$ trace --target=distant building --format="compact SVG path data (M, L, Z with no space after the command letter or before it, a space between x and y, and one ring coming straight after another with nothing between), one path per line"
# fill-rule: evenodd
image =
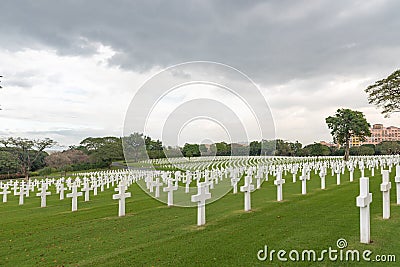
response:
M351 137L349 145L350 147L359 146L362 144L359 137Z
M400 141L400 128L394 126L384 127L383 124L374 124L370 129L371 133L371 137L366 137L366 141L362 142L360 140L358 137L352 137L350 141L350 147L355 146L359 146L365 144L373 144L375 145L380 143L383 141Z
M329 143L325 141L320 141L320 144L323 145L330 147L335 147L340 148L340 145L333 143Z

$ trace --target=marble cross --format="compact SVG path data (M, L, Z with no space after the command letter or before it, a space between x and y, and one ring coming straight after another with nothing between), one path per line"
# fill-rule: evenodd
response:
M382 182L380 186L381 188L380 187L383 197L383 219L389 219L390 217L390 195L391 183L389 180L389 170L383 170L382 173Z
M360 209L360 242L362 243L369 244L370 242L370 204L372 201L372 193L369 193L369 178L363 177L359 179L360 183L360 194L356 199L356 204Z
M205 214L205 210L206 200L210 199L211 197L211 193L209 193L207 189L207 185L204 183L200 183L198 187L198 192L196 195L192 195L191 197L191 201L193 202L197 202L198 203L198 207L197 224L199 226L203 225L206 223Z

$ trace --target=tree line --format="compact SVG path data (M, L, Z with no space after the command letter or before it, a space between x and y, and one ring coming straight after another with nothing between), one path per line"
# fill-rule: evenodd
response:
M130 145L133 149L135 144L137 156L133 161L137 161L148 158L155 159L170 157L179 157L222 156L236 155L241 156L326 156L345 156L345 148L329 147L319 143L310 144L305 146L298 142L291 142L279 139L255 141L245 144L219 142L211 144L193 144L187 143L182 147L164 146L160 140L154 140L150 137L135 133L128 137L87 137L76 146L70 146L67 150L50 153L43 151L57 144L52 139L32 140L20 138L9 138L0 140L0 178L28 177L30 175L47 175L54 172L65 172L102 168L109 168L114 161L124 161L124 146ZM362 145L358 147L352 147L348 150L350 155L369 155L396 154L400 153L400 142L392 141L387 141L376 145ZM129 149L125 147L126 154ZM147 156L143 157L145 152Z

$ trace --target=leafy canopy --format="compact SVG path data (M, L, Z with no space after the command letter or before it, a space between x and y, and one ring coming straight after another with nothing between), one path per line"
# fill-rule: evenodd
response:
M369 86L365 90L368 95L368 100L370 104L373 104L383 109L381 114L385 114L385 117L388 117L391 113L400 111L400 70L397 70L386 78L375 82L375 84Z
M365 141L367 139L364 137L371 135L370 129L370 125L367 121L363 113L358 111L354 111L349 109L338 109L335 116L329 116L326 120L329 129L331 129L331 134L333 138L334 142L342 145L347 143L351 137L359 137L361 141Z

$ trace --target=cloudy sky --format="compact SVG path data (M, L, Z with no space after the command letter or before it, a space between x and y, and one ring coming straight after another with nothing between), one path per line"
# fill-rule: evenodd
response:
M24 1L6 0L1 3L0 30L0 72L3 88L0 92L0 137L19 136L31 138L51 137L63 145L77 144L87 136L122 135L128 107L141 86L165 68L188 61L210 61L225 64L242 72L255 82L267 102L274 119L276 137L306 144L322 140L332 140L323 119L343 107L363 111L370 123L400 126L400 117L396 113L386 120L374 106L368 104L364 89L375 81L387 76L400 67L400 15L400 0L341 1L284 1L219 1ZM152 116L167 114L169 110L179 110L182 99L193 100L193 96L219 101L226 100L233 110L238 106L234 99L214 88L201 86L186 86L159 101ZM217 122L196 120L183 125L177 143L227 140ZM147 133L157 138L163 137L159 130L150 126Z

